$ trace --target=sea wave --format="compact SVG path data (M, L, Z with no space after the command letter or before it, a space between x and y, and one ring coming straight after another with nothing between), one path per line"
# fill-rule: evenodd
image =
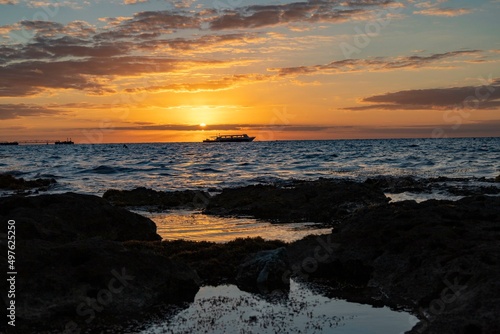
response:
M320 177L334 177L361 180L378 175L428 177L445 177L493 178L500 174L500 138L480 138L476 139L414 139L380 140L297 141L230 143L223 145L209 146L197 143L128 144L128 150L117 144L89 145L73 145L61 148L50 145L24 145L0 148L2 159L0 171L27 178L34 178L50 174L61 183L59 189L101 194L110 187L128 189L143 186L160 190L234 187L258 183L274 183L290 179L316 179Z

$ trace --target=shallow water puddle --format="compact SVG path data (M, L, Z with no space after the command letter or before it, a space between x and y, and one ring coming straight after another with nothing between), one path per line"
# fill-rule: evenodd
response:
M261 334L270 333L324 333L361 334L365 333L376 334L404 333L415 325L418 319L405 312L399 312L393 311L386 307L380 308L333 299L323 296L311 290L305 285L292 280L289 293L287 298L265 299L260 296L241 291L235 285L208 286L202 287L189 307L172 316L148 326L141 333L145 334L168 333L257 333Z
M336 333L347 334L370 333L399 334L411 329L418 319L405 312L397 312L386 308L379 308L330 298L313 291L306 285L292 280L288 297L269 298L241 291L234 285L207 286L201 287L194 300L188 307L174 315L167 315L163 319L142 327L142 334L171 333L211 333L215 334L272 333ZM312 234L326 234L331 232L331 228L319 228L317 224L305 223L281 224L273 224L250 218L208 216L196 211L176 210L165 213L137 212L154 220L157 226L157 232L165 239L181 239L197 241L227 242L239 237L261 237L265 239L276 239L291 242Z
M331 228L324 228L320 225L312 223L298 223L276 224L257 220L252 218L222 217L205 215L198 211L178 210L174 210L166 213L159 213L139 211L134 211L153 220L157 226L157 233L164 239L172 240L175 239L182 239L195 241L227 242L237 238L254 237L261 237L267 240L281 240L286 242L290 242L298 240L308 235L327 234L331 232Z

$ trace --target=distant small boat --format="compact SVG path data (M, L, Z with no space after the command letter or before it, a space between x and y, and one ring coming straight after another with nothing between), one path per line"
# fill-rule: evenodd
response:
M72 145L74 144L73 140L72 142L70 138L69 140L63 141L58 141L60 140L55 141L55 145Z
M0 142L0 145L5 146L9 145L10 146L19 145L19 143L17 142Z
M202 141L208 143L225 142L249 142L253 141L256 137L250 137L246 134L241 134L243 135L220 135L205 139L205 140Z

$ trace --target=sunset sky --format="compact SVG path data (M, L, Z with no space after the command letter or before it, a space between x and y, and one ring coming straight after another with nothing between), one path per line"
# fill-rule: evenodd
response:
M126 0L48 1L0 0L0 141L40 139L51 140L71 138L78 143L197 141L214 134L246 133L262 140L500 136L500 0L434 0L430 1L350 0L273 1L253 0Z

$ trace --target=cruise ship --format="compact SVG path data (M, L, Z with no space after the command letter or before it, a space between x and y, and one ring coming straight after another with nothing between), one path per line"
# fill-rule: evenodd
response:
M202 141L208 143L225 142L249 142L253 141L256 137L251 137L246 134L241 134L243 135L220 135L205 139L205 140Z

